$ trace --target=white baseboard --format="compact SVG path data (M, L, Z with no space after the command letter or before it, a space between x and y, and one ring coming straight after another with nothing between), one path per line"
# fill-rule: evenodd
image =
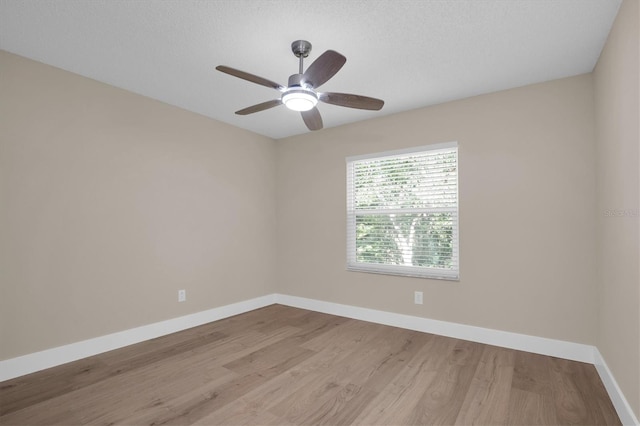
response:
M640 425L640 423L618 385L613 375L609 369L604 359L598 349L594 347L594 354L595 360L594 364L618 414L623 425Z
M70 344L6 360L0 362L0 382L91 356L183 330L267 306L275 303L276 295L272 294L176 318L155 323Z
M640 425L631 408L597 348L593 346L448 322L305 298L280 294L272 294L189 315L38 352L0 362L0 381L3 381L112 350L264 307L275 303L345 317L487 344L594 364L624 425Z
M594 346L569 342L490 329L394 313L292 296L278 294L276 298L277 303L300 308L377 323L481 343L535 353L594 364Z

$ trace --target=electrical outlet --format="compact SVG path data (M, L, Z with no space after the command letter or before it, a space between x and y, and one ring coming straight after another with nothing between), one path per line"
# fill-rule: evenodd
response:
M414 304L423 304L423 292L419 291L415 291L414 294Z
M182 302L186 301L186 290L183 289L178 291L178 302Z

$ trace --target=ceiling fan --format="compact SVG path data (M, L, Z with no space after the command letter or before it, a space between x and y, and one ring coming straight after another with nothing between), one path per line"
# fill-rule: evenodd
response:
M384 104L382 100L359 95L329 92L319 92L317 89L335 75L346 62L346 58L339 53L329 49L321 55L303 73L303 59L309 55L312 45L306 40L297 40L292 43L291 48L295 56L299 58L299 72L290 76L286 87L267 79L223 65L217 66L217 70L236 77L258 84L278 90L282 93L279 99L271 100L236 111L237 115L246 115L272 108L283 104L291 110L300 111L304 122L310 130L318 130L323 128L322 118L316 106L319 101L330 104L358 109L373 110L380 110Z

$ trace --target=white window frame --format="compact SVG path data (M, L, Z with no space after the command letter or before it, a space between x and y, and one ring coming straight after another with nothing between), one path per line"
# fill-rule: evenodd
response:
M346 157L347 171L347 270L352 271L414 277L438 279L458 281L460 276L459 229L459 160L458 143L456 141L410 148L356 156ZM401 157L409 154L430 151L449 150L456 147L457 168L456 177L456 207L449 210L455 213L453 231L453 248L456 261L456 267L452 269L431 268L417 266L379 264L358 262L356 256L356 218L357 214L354 205L354 189L355 173L353 165L358 161L396 157ZM388 209L381 209L369 211L359 210L359 214L376 213L391 213L395 212ZM442 209L433 209L432 212L443 211ZM429 213L429 208L423 210ZM396 212L403 212L399 208Z

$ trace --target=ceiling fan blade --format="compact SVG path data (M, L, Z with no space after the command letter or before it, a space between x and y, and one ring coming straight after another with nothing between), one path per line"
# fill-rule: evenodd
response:
M282 104L281 99L275 99L251 106L235 112L235 114L240 115L246 115L272 108Z
M301 114L304 121L309 130L319 130L323 128L323 124L321 116L317 108L315 107L307 111L302 111Z
M334 93L328 92L319 94L319 100L326 103L336 105L353 108L369 110L379 110L384 106L384 101L374 98L359 95L340 93Z
M284 91L285 87L277 83L261 77L239 70L225 66L221 65L216 67L216 70L254 83L268 87L273 88L280 91Z
M328 50L321 55L311 64L303 75L303 79L302 80L311 85L315 90L335 75L342 67L346 63L346 58L339 53L332 50Z

